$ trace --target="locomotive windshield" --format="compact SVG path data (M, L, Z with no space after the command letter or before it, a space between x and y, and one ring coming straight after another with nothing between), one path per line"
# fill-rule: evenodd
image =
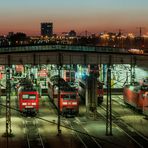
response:
M67 94L65 95L61 95L61 97L65 100L76 100L76 95L74 94Z
M22 94L22 99L24 100L28 99L26 100L35 100L36 99L36 95L34 94L24 94L23 96Z

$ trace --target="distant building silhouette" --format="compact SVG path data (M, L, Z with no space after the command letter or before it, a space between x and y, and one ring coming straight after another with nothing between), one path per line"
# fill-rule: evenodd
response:
M77 34L76 33L74 30L72 30L68 33L69 37L76 37Z
M52 36L53 34L53 23L51 22L42 22L41 25L41 35L44 36Z

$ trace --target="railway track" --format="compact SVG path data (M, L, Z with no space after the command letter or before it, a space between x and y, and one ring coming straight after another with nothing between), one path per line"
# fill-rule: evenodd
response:
M137 146L141 148L144 148L148 146L148 138L147 138L139 132L134 128L131 126L130 126L122 120L120 118L120 114L113 110L112 113L112 120L114 125L115 125L130 138L135 144ZM105 120L106 118L106 108L104 106L100 106L99 111L101 108L101 112L97 113L100 115L101 113L101 117L102 115Z
M92 136L90 136L86 130L79 124L77 123L75 118L71 119L73 118L68 118L70 119L63 120L63 124L64 123L70 127L72 130L73 128L75 132L74 133L74 137L76 134L76 136L83 146L85 148L102 148L101 143L100 145L101 141L99 142Z
M64 123L69 128L74 129L75 132L74 133L85 148L97 147L99 148L103 147L103 141L99 140L99 138L95 138L95 137L89 135L86 130L82 127L81 123L78 124L75 119L76 118L63 118L62 123ZM113 124L117 126L121 131L133 141L134 145L138 147L143 148L148 146L148 142L147 138L146 138L127 125L124 121L120 120L120 114L114 111L113 112ZM106 118L106 112L104 107L101 107L104 112L103 115L101 112L101 117L102 115L105 120ZM100 119L100 115L99 113L99 117Z
M40 134L37 126L37 121L38 123L37 119L31 117L28 117L24 118L25 133L27 140L27 148L45 148L43 142L42 138Z
M90 136L87 132L81 125L77 123L75 117L71 118L62 117L61 119L61 123L63 123L64 127L68 127L68 129L70 129L76 132L74 132L74 136L76 135L78 139L84 147L85 148L102 148L102 147L94 137ZM50 104L50 105L53 110L54 113L57 114L57 110L55 109L57 109L53 103Z

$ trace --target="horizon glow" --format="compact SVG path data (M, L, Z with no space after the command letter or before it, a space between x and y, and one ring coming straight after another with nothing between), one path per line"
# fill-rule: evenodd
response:
M145 27L145 29L141 32L146 33L147 28L148 24L148 20L146 14L148 14L148 0L142 0L142 2L139 0L90 0L47 0L24 0L26 1L20 0L0 0L1 5L0 6L0 35L5 34L9 32L24 32L29 35L40 35L40 23L43 22L49 22L49 21L53 22L54 29L54 33L69 32L67 31L74 30L80 33L86 31L93 33L97 33L105 31L112 32L118 32L119 29L122 29L124 33L131 32L138 33L139 31L136 27Z

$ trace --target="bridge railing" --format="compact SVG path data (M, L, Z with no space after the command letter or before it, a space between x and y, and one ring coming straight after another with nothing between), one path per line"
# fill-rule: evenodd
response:
M119 53L120 52L124 53L128 53L128 50L127 49L119 48L112 47L102 46L90 46L74 45L39 45L37 46L25 46L9 47L1 47L0 49L0 53L4 53L9 52L7 53L14 52L29 52L34 51L32 52L37 51L50 51L55 50L72 51L76 51L91 52L91 51L94 52L111 52L115 53L115 52Z
M40 51L44 50L42 51L57 50L65 50L80 51L95 51L95 46L81 46L65 45L41 45L37 46L25 46L9 47L2 47L0 48L0 52L12 52L27 51Z

